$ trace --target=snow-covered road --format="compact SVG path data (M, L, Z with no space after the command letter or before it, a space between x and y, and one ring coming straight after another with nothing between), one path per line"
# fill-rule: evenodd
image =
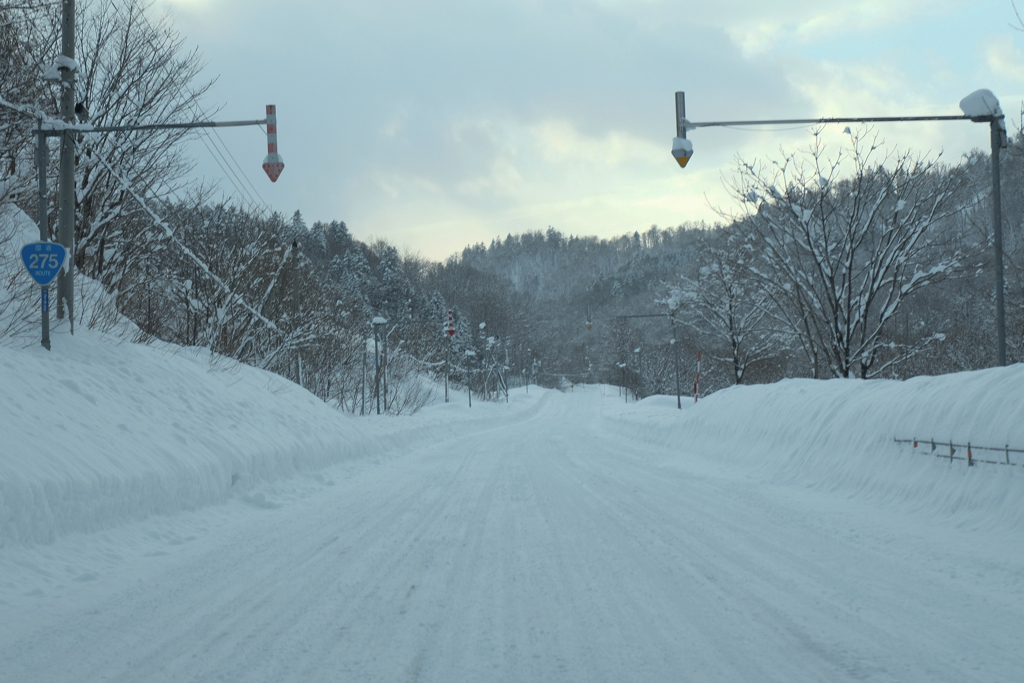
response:
M918 517L893 515L846 496L759 481L704 454L639 443L620 434L604 416L613 399L592 388L567 395L549 394L542 409L514 422L499 422L380 459L339 465L258 506L243 501L103 532L75 535L48 546L8 549L4 565L22 573L0 585L5 614L0 625L0 681L296 681L609 681L786 681L1013 681L1024 669L1024 583L1019 546L1006 549L989 536L939 528ZM74 562L104 570L83 573L59 600L20 594L14 584L45 568Z

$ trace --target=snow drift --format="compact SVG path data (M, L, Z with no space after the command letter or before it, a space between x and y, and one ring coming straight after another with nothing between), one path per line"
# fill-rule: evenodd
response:
M383 455L415 440L437 438L454 425L472 429L497 412L507 416L529 416L543 401L539 391L511 406L484 404L470 412L455 403L437 406L429 414L406 418L360 419L341 413L283 377L198 350L161 343L134 344L124 340L135 328L123 318L110 328L120 332L120 337L79 324L74 335L53 319L51 352L39 345L38 289L13 259L19 244L36 239L34 224L22 213L0 206L0 265L9 277L0 283L0 300L11 303L0 314L0 332L0 388L0 545L48 543L67 533L97 531L119 523L221 503L234 496L246 497L258 486L321 469L346 459ZM82 276L75 281L80 293L91 298L85 312L114 305L98 284Z
M906 380L826 380L792 379L770 385L738 386L715 393L695 404L690 399L677 411L675 397L655 397L611 411L620 428L631 431L638 440L679 446L681 458L709 457L770 481L811 487L845 496L871 499L881 505L898 505L928 516L941 515L958 527L971 528L1000 524L1012 529L1024 528L1024 454L1010 454L1014 466L980 464L969 468L964 460L932 457L930 443L915 448L893 439L934 439L938 442L1024 449L1024 406L1017 397L1024 380L1024 364L1009 367ZM975 458L1001 460L1003 452L975 451ZM939 445L936 454L949 454L948 445Z

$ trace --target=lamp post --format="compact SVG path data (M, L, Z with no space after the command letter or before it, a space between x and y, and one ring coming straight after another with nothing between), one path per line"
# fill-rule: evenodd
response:
M959 102L963 115L891 117L851 117L806 119L725 121L691 122L685 118L685 92L675 92L677 134L673 141L672 154L681 168L685 168L693 153L693 144L686 136L686 130L695 128L755 125L808 125L840 123L914 122L921 121L968 121L989 124L992 162L993 242L996 281L995 286L996 311L997 366L1006 366L1004 291L999 152L1006 144L1005 119L997 98L989 90L977 90Z

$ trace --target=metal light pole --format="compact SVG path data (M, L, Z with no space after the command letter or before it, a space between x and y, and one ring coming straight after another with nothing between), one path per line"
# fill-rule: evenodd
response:
M914 122L923 121L969 121L979 123L989 123L990 129L992 168L993 231L993 246L995 267L996 331L997 342L996 357L998 367L1006 364L1004 291L999 151L1006 143L1005 118L994 95L990 91L980 90L965 97L960 103L964 115L888 117L872 117L727 121L691 122L685 118L685 92L675 92L677 136L674 140L672 153L681 167L685 167L693 153L692 143L686 138L686 130L707 127L713 127L761 125L812 125L838 123ZM977 106L981 102L989 112L984 114L977 113Z
M990 122L992 177L993 231L994 265L995 265L996 291L997 362L997 366L1006 366L1004 288L1003 255L1001 205L1001 188L999 158L999 153L1004 141L1005 133L994 117Z

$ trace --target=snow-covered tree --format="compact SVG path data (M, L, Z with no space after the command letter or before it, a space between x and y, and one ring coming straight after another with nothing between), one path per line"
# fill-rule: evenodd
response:
M83 106L78 118L102 126L194 121L216 113L200 109L200 102L214 81L199 80L203 64L198 51L185 49L184 39L165 17L149 17L145 0L127 0L121 3L84 2L78 5L76 99ZM134 213L148 219L120 181L126 178L135 191L153 202L183 193L193 163L184 153L183 144L194 133L182 129L100 133L78 136L76 179L75 264L86 273L96 278L128 252L139 224L128 216ZM50 64L60 52L59 30L39 37L43 59ZM44 110L56 113L60 94L60 87L52 86ZM60 13L47 16L56 28Z
M773 300L775 314L791 329L803 348L814 377L823 365L834 376L872 377L885 370L886 366L938 338L936 330L925 331L902 349L886 337L886 330L909 297L957 270L965 254L945 251L928 239L938 226L964 208L960 195L963 172L907 153L887 152L878 159L879 140L852 132L849 146L829 160L817 134L809 152L769 163L740 164L738 179L732 189L747 213L740 228L750 231L759 260L751 270L759 279L764 293Z
M699 271L695 279L683 277L680 283L669 287L667 296L657 302L667 305L673 318L712 342L711 358L730 367L728 374L733 384L742 383L750 366L778 354L784 344L783 338L769 324L775 321L768 316L772 300L748 270L756 256L747 241L735 231L721 235L721 246L714 246L706 242L702 246Z
M330 259L343 255L352 245L352 239L344 222L332 221L327 224L321 224L324 235L327 257Z
M378 304L380 312L391 321L395 322L410 319L413 307L416 293L404 270L402 261L395 247L386 244L379 255L380 260L377 269L377 276L380 283L380 299Z
M373 316L372 302L377 296L378 287L367 259L361 249L349 249L338 262L338 267L331 270L331 278L339 293L341 304L350 310L354 324L368 325Z

